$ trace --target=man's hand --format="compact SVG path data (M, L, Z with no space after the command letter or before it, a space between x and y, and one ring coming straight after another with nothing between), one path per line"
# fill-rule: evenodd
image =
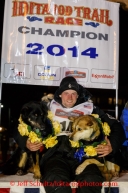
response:
M111 153L112 151L112 147L110 142L108 138L106 137L108 136L105 136L105 140L107 144L105 145L103 145L101 144L96 147L97 154L101 154L97 157L103 157Z
M29 139L27 139L26 146L30 151L36 151L40 149L40 147L44 146L42 144L42 143L39 142L31 143Z

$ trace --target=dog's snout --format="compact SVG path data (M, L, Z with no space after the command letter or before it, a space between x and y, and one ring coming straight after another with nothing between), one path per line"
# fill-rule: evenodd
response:
M42 136L46 136L47 132L43 130L42 135Z
M40 131L41 130L45 130L45 125L41 125Z

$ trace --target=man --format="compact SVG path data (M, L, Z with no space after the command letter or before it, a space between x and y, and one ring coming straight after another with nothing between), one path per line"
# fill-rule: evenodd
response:
M90 101L91 95L83 86L79 85L74 77L69 76L62 79L60 86L56 92L54 98L51 102L50 106L50 110L55 114L55 119L60 121L62 128L61 136L57 137L61 140L60 147L54 147L48 150L41 160L41 166L40 164L42 174L42 178L41 182L48 182L49 186L45 186L46 193L71 193L71 187L67 184L74 180L80 183L77 189L77 193L100 193L102 187L101 185L104 179L100 172L98 168L95 164L88 165L81 174L75 176L75 170L79 164L78 160L70 155L70 150L67 149L72 149L67 146L67 142L68 136L71 132L71 127L68 118L72 114L76 113L77 116L85 114L98 114L102 121L108 123L111 129L110 137L106 138L107 144L105 145L101 145L97 146L97 153L101 159L101 157L107 156L109 160L116 154L121 146L125 139L124 131L119 121L112 117L106 114L101 110L97 107ZM43 145L40 143L32 143L26 138L24 138L24 144L29 150L34 151L38 150ZM17 144L20 140L21 136L16 138ZM93 184L89 186L86 183L86 182Z

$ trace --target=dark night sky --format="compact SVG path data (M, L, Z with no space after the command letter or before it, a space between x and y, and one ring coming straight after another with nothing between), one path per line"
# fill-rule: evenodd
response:
M57 87L37 86L31 85L27 85L7 84L2 84L2 103L4 104L11 109L11 116L14 117L18 116L20 109L24 103L25 103L31 100L40 100L43 95L44 92L50 92L54 93ZM119 94L118 96L126 101L127 100L128 100L128 51L128 11L124 11L121 7L120 9L120 26L119 47ZM94 96L98 97L102 97L106 96L111 97L115 97L115 90L109 90L101 89L103 90L97 89L92 89L88 89ZM0 32L0 49L1 49L2 41L2 30L3 22L4 4L4 0L1 0L0 13L0 27L1 25ZM103 105L105 105L104 101L100 106L102 108L107 108ZM5 117L5 113L2 109L3 113L2 118ZM123 104L121 108L123 109ZM1 50L0 51L1 54Z

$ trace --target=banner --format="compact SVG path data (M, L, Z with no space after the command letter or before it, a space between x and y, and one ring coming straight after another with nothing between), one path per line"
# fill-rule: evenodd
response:
M24 0L5 0L4 26L3 31L2 58L1 65L2 63L2 69L1 74L3 83L25 84L38 85L58 86L62 78L66 76L74 76L81 85L92 88L97 88L118 89L118 72L119 28L119 3L113 3L102 0L36 0L32 1Z

